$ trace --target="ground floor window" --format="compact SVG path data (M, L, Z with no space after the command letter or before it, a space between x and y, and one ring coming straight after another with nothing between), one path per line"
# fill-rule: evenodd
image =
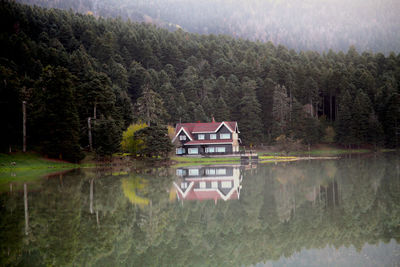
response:
M222 153L226 152L226 148L224 147L216 147L216 152L220 152L218 153L224 152Z
M197 175L195 176L199 175L199 169L189 169L189 175L192 176Z
M177 148L176 151L177 156L178 155L186 153L185 152L185 148Z
M198 154L198 148L188 148L188 154Z
M206 147L205 150L206 153L214 153L215 151L215 147Z
M186 175L186 170L182 169L177 169L176 172L177 175L180 176Z

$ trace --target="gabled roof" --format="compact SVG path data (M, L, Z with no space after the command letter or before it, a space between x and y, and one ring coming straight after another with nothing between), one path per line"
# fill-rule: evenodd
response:
M191 135L194 133L216 133L223 125L227 127L227 128L230 132L234 132L238 129L237 124L237 122L233 121L227 122L229 121L225 121L221 122L199 123L178 123L176 126L176 131L174 139L172 141L174 142L176 138L181 132L182 131L184 131L189 138L190 140L194 140L193 136Z

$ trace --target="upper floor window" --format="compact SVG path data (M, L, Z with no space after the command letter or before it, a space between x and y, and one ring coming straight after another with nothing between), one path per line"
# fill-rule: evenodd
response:
M198 134L198 140L204 140L205 139L205 135L203 134Z
M186 135L180 135L179 138L179 140L186 140Z
M215 134L210 134L210 139L213 140L217 138L216 136L218 135Z
M230 134L228 133L221 133L220 135L220 139L230 139Z

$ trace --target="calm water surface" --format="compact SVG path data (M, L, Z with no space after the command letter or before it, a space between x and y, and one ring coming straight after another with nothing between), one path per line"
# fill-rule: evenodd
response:
M364 156L335 160L259 164L252 166L221 165L174 168L157 168L138 170L123 169L113 170L76 170L39 179L33 182L2 187L0 198L0 266L41 266L318 266L400 266L400 157L393 155L376 156Z

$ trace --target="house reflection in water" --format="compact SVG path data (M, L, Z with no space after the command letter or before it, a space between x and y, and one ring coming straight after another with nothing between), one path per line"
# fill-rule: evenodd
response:
M220 166L198 167L194 167L180 168L176 170L176 173L179 178L179 182L174 182L174 186L176 189L178 199L182 201L185 200L209 200L213 199L216 203L220 199L225 201L233 199L239 199L243 175L240 168L235 166Z

